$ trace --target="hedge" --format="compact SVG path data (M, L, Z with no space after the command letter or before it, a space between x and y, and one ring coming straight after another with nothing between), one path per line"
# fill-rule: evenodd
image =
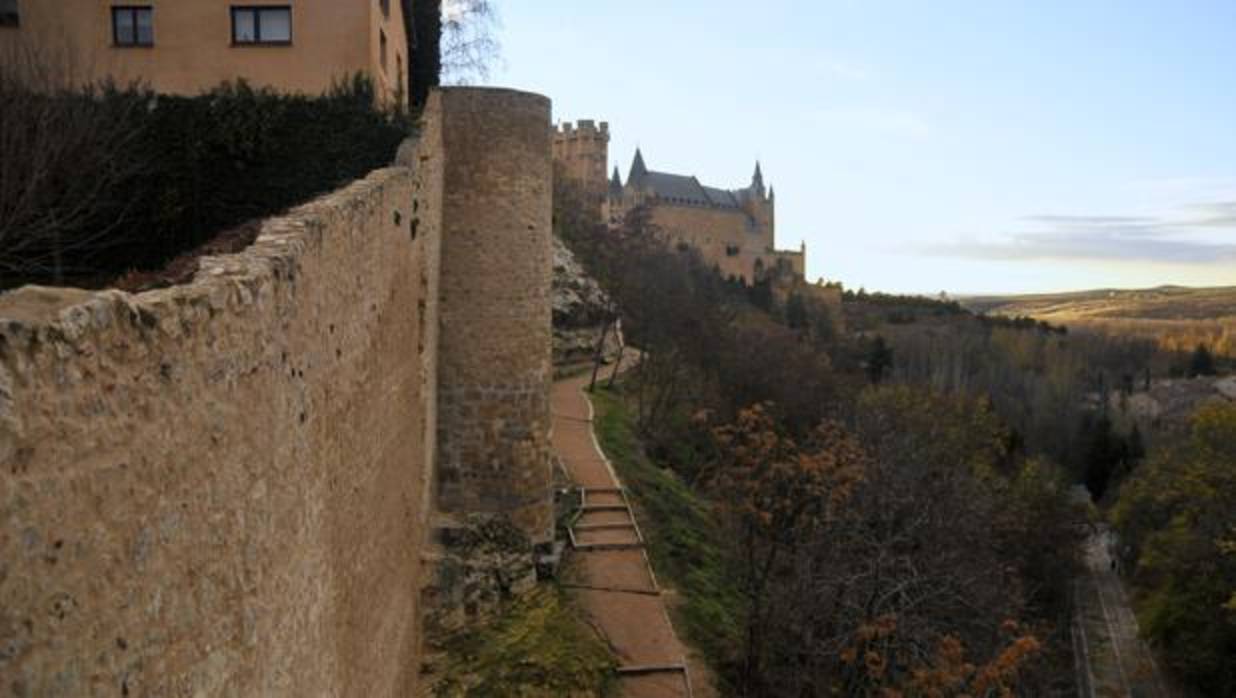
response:
M28 282L97 285L128 271L157 269L178 255L202 245L221 232L257 218L269 216L338 187L392 161L399 143L410 132L407 115L378 110L371 82L359 75L317 97L252 88L244 82L228 83L195 97L157 95L137 90L104 89L88 93L99 119L124 118L135 132L116 156L119 168L130 173L84 223L58 233L58 241L91 240L89 245L62 244L56 273L34 264L19 274L11 271L0 280L0 289ZM69 172L43 186L62 187L67 176L91 177L91 171ZM49 206L64 205L54 191L45 193ZM46 99L82 101L83 95L61 94ZM31 259L47 256L47 249L30 248ZM100 230L109 231L99 245L94 242Z

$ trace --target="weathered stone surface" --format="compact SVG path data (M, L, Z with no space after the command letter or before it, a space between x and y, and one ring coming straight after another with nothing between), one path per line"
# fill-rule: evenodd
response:
M256 244L242 253L207 259L188 285L136 294L28 287L0 297L0 455L0 565L0 670L5 690L36 696L141 695L398 695L414 686L413 656L418 640L415 595L408 589L419 573L418 540L429 421L422 394L434 362L416 360L421 331L411 312L433 287L424 242L413 242L397 221L411 206L414 177L408 169L387 169L264 224Z
M552 316L553 320L553 362L555 366L566 366L592 361L601 337L610 304L607 296L595 280L588 275L569 249L559 238L553 237ZM605 335L603 355L608 359L617 355L621 341L620 334L611 329Z
M550 362L548 100L507 90L449 89L431 96L418 143L402 148L400 164L264 223L257 241L243 253L205 258L191 283L137 294L29 288L0 296L0 693L31 696L415 696L420 653L420 587L438 438L450 449L448 501L468 511L509 513L523 536L548 532L552 522L548 452ZM515 588L534 561L529 553L511 567ZM439 431L439 405L449 417Z
M431 643L465 627L482 622L500 609L503 604L525 593L535 586L537 578L531 541L525 533L501 516L471 515L460 524L439 529L437 542L441 552L430 581L425 587L426 609L425 621L427 640Z
M551 539L553 529L549 461L549 389L551 377L551 219L550 102L545 97L507 90L472 89L442 91L442 141L450 156L445 158L440 292L441 338L438 402L438 503L447 512L481 512L506 515L536 543Z
M595 280L590 277L567 246L556 235L553 239L553 253L552 306L554 327L570 329L596 327L604 321L609 305L608 297Z

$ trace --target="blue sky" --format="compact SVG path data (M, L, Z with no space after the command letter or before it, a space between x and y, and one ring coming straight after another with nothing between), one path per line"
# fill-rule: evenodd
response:
M1108 287L1236 284L1236 1L1146 1L752 0L508 0L499 3L503 60L490 81L551 96L557 121L593 118L612 124L611 161L625 173L638 143L651 169L697 175L706 184L734 188L748 184L756 157L777 193L779 247L808 246L808 275L892 292L1023 292Z

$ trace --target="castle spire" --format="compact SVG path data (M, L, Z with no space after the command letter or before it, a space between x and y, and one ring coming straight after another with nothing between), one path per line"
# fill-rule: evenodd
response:
M751 189L762 197L764 193L764 182L760 164L760 163L757 159L752 180Z
M623 185L618 168L615 164L609 186L610 195L621 196L623 189Z
M638 146L636 151L628 179L629 184L637 185L648 173L640 148L639 150Z

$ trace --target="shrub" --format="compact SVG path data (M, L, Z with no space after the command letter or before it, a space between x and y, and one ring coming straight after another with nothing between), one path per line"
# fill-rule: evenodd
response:
M27 170L46 169L44 153L30 148L4 167L0 197L0 289L26 282L99 283L129 270L157 268L176 256L245 221L277 213L389 163L408 130L403 114L384 113L375 107L373 86L360 74L320 96L282 94L238 82L223 85L196 97L155 95L137 88L101 87L40 93L15 80L0 83L0 131L8 144L10 135L32 130L45 136L43 150L59 155L52 173L17 188L15 178ZM36 119L44 113L60 114L76 128L71 139L55 138ZM78 140L100 143L85 160L64 151ZM78 191L88 184L93 195L82 205Z

